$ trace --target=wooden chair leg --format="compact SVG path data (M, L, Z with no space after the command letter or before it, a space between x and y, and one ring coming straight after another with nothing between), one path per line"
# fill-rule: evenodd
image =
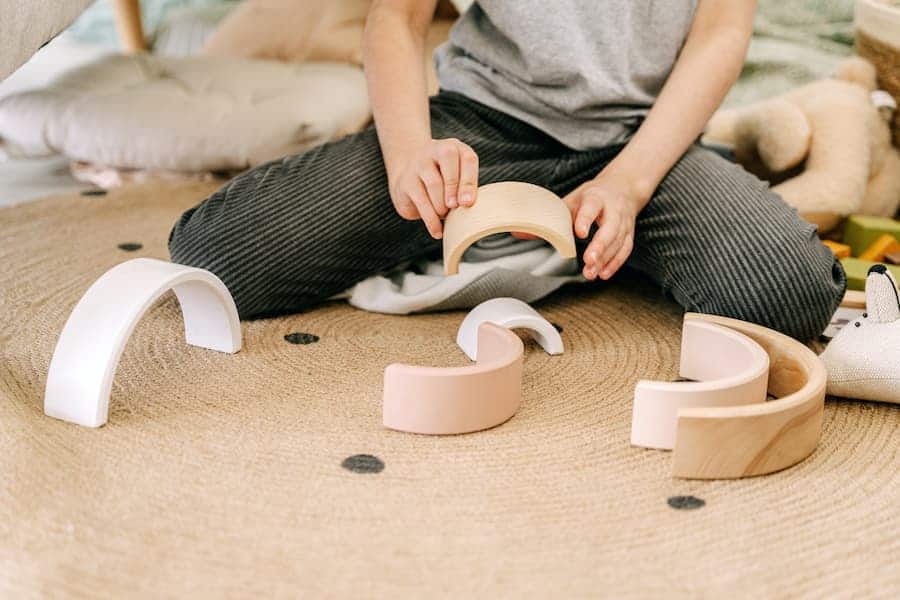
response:
M140 7L140 0L114 0L116 24L123 52L131 53L146 51L146 42L142 27Z

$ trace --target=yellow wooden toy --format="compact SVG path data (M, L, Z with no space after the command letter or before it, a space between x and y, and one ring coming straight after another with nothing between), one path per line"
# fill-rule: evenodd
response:
M838 259L846 258L851 256L851 249L849 245L844 244L830 240L823 240L823 244L829 248L834 254Z

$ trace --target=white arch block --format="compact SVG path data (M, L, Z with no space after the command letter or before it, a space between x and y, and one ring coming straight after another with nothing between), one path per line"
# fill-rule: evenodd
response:
M480 304L469 312L459 327L456 341L461 350L473 361L477 360L478 333L481 323L490 322L509 329L522 328L529 330L536 341L548 354L555 355L563 353L564 347L562 339L555 327L528 304L515 298L504 297L491 299Z
M767 352L756 342L744 334L715 323L685 319L683 326L679 375L693 381L685 382L639 381L635 389L631 437L631 445L670 450L675 446L679 412L683 408L736 406L766 402L770 360Z
M44 401L44 412L49 416L89 427L98 427L107 422L110 391L121 354L136 325L151 305L167 291L173 290L179 301L184 321L186 340L188 344L228 353L239 352L242 342L240 323L234 302L225 285L213 274L204 270L148 258L139 258L117 265L100 277L88 290L75 307L64 327L50 363Z

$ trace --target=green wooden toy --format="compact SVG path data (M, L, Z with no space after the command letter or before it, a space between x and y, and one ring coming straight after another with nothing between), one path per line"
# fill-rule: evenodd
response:
M841 261L847 276L848 282L848 289L864 291L867 276L870 267L878 263L871 261L863 260L856 258L844 258ZM887 265L887 267L897 280L900 281L900 266L892 265Z
M889 234L900 240L900 221L889 218L857 215L853 215L848 218L846 222L842 241L851 247L852 255L857 257L868 248L882 235Z

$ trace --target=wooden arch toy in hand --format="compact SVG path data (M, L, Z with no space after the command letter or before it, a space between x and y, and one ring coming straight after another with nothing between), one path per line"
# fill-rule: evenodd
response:
M576 253L571 214L568 208L558 195L542 187L522 182L500 182L486 185L478 188L477 199L473 206L456 208L449 213L444 223L443 252L445 276L458 273L458 266L464 251L476 241L491 234L507 232L520 232L532 234L545 239L565 258L574 258Z

